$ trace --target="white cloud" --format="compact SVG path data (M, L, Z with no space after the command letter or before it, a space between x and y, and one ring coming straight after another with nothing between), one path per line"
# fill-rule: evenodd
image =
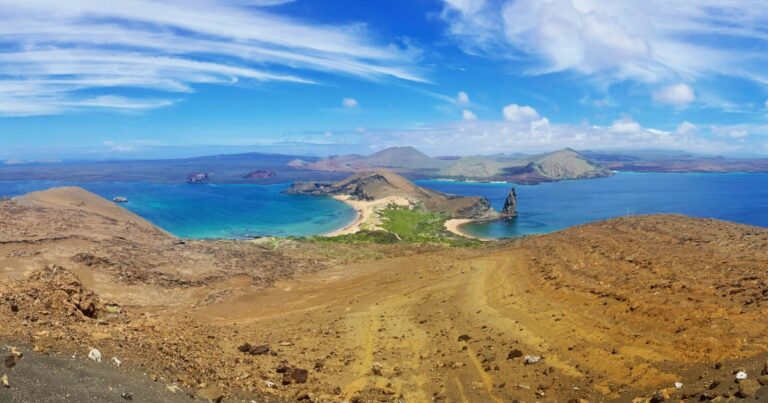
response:
M768 109L768 100L766 100L764 104L766 109Z
M614 122L610 128L611 132L618 134L634 134L638 133L642 131L642 126L638 123L630 118L624 118Z
M459 91L456 98L456 103L460 105L467 105L471 102L467 93L463 91Z
M678 80L692 81L704 75L713 74L744 78L765 84L768 80L768 63L762 50L768 41L768 36L762 28L768 24L768 2L754 1L747 2L714 0L683 1L649 0L604 1L600 0L561 0L539 1L507 0L490 1L444 0L443 19L449 23L448 33L469 53L481 53L495 57L527 61L527 73L538 74L571 70L609 80L635 80L650 83Z
M445 0L445 3L456 10L464 14L473 14L481 10L485 6L486 2L485 0Z
M276 6L294 2L295 0L240 0L235 4L251 5L258 6Z
M735 139L741 139L750 136L750 133L747 127L743 126L734 126L732 127L724 126L722 127L713 127L712 132L718 136L725 137Z
M538 112L533 108L529 106L522 106L515 104L509 104L503 108L502 112L504 117L507 121L521 123L525 123L534 121L540 119Z
M611 150L665 149L714 154L727 154L751 151L742 144L722 136L714 137L695 131L684 133L645 127L628 118L619 120L608 126L592 125L585 123L576 125L551 123L546 117L526 124L506 121L458 121L446 124L423 126L414 129L383 131L369 134L366 139L373 148L401 144L410 144L430 154L439 155L460 153L461 155L488 154L503 152L525 152L529 153L546 152L566 147L577 149ZM763 130L768 137L768 126ZM734 128L716 128L722 131Z
M683 134L681 135L689 134L693 133L698 129L697 126L687 121L683 121L676 129L675 132L678 134Z
M462 116L463 120L470 121L477 120L477 118L476 114L469 110L465 109L462 112Z
M346 108L355 108L358 106L358 102L356 99L352 98L343 98L342 102L342 106Z
M161 99L135 99L118 96L100 96L76 101L62 102L61 106L81 107L90 108L100 108L115 109L130 110L153 109L172 105L176 101Z
M420 70L412 64L418 53L406 45L374 42L364 25L318 25L277 15L262 7L282 4L285 0L230 0L226 1L140 0L125 2L33 0L23 2L0 0L0 39L5 45L0 53L0 114L46 114L67 111L61 104L82 102L82 92L93 89L145 88L167 92L192 92L194 84L207 83L230 85L243 81L279 81L303 84L316 82L304 75L308 70L373 80L388 77L411 81L424 81Z
M680 84L671 85L654 92L654 99L658 102L679 106L689 104L695 100L695 94L693 88L684 83L678 83Z

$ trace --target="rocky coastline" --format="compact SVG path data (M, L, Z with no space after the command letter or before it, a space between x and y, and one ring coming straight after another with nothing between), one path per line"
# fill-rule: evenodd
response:
M348 234L358 232L369 223L376 212L392 204L422 208L427 211L445 213L450 217L444 224L446 230L461 237L476 238L461 231L460 227L466 223L490 222L503 219L514 219L517 215L517 197L515 188L511 189L500 212L493 209L489 200L483 197L472 197L451 195L419 187L406 179L389 171L380 170L356 174L340 182L295 182L285 192L289 194L333 197L349 205L357 211L358 217L349 225L328 235Z

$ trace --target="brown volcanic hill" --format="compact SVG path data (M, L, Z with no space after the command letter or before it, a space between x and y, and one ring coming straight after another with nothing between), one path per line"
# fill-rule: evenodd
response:
M127 224L147 230L154 231L167 235L167 233L135 214L112 202L106 200L97 195L78 187L60 187L42 191L32 192L22 196L15 197L13 201L20 205L50 209L63 209L81 213L86 213L101 216L117 223Z
M361 159L363 163L370 167L395 168L411 170L433 170L449 165L446 161L441 160L430 157L413 147L407 146L402 147L391 147L377 152Z
M377 170L357 173L341 181L333 183L301 182L294 183L287 192L293 194L324 195L346 195L358 200L376 200L394 196L405 198L422 205L428 210L447 213L456 218L489 219L498 218L498 214L491 207L487 199L480 197L469 197L450 195L419 187L403 177L387 170Z
M611 171L588 159L581 154L571 149L564 149L555 152L518 159L511 161L479 156L462 158L454 162L448 167L439 172L443 175L452 177L469 178L488 178L501 179L518 183L536 183L563 180L593 178L613 175Z
M608 176L612 174L610 170L608 170L589 160L581 154L569 148L542 155L533 160L540 172L545 176L555 179L578 179Z

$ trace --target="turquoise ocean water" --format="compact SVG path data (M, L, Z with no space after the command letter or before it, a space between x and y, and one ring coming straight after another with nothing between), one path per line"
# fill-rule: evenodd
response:
M768 174L650 174L620 173L612 177L592 180L569 181L531 185L516 185L520 217L513 220L463 226L462 230L480 237L497 238L549 232L588 222L630 214L679 213L702 217L709 217L768 227ZM281 194L288 185L199 185L103 182L99 183L70 183L39 181L0 182L0 196L12 196L56 186L74 185L83 187L106 198L125 195L130 201L123 206L176 235L188 238L245 238L255 236L299 236L321 234L342 227L354 219L355 213L349 206L329 198ZM484 196L491 200L493 206L500 210L511 184L454 182L434 180L416 181L419 185L452 194Z
M188 238L245 238L257 236L302 236L320 234L342 227L355 218L355 211L347 205L332 198L282 194L288 184L266 185L219 185L159 184L132 182L69 183L41 181L26 181L22 182L0 182L0 195L13 196L56 186L79 186L110 200L116 196L126 196L130 201L121 205L177 236Z
M536 185L516 185L519 218L484 224L467 224L460 228L468 234L488 238L498 238L550 232L576 225L624 215L659 213L679 213L699 217L716 218L746 224L768 227L768 174L740 173L714 174L683 173L620 173L612 177L596 179L547 183ZM512 184L451 182L430 180L426 181L417 181L419 185L454 194L484 196L490 200L494 208L501 209Z

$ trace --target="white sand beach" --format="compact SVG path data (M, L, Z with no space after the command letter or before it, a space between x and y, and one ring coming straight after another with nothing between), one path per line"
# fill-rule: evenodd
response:
M356 233L364 229L375 229L379 228L380 222L380 217L375 213L390 205L394 205L406 207L412 205L411 201L406 198L397 196L392 196L373 201L353 200L347 195L340 195L333 198L347 204L354 208L357 214L356 218L351 223L340 229L326 233L325 236L336 236Z

